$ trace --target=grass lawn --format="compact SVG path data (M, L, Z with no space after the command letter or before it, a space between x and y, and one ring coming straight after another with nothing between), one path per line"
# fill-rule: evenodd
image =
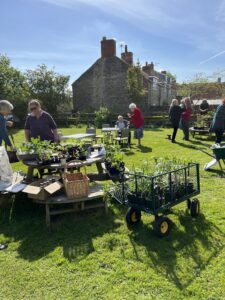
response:
M128 167L137 166L143 161L153 156L160 157L171 155L181 158L192 160L201 163L201 193L198 197L201 203L201 215L196 218L190 217L186 210L186 203L182 203L174 208L170 218L173 222L172 230L169 236L162 239L155 237L152 228L153 217L148 215L144 214L141 223L131 230L127 228L124 219L126 209L113 202L109 203L109 215L105 215L103 210L99 210L65 215L56 219L51 230L46 228L44 208L33 203L23 195L16 198L13 204L0 209L0 241L9 243L8 249L0 252L0 299L121 299L158 299L199 299L225 299L225 179L219 177L216 172L203 172L203 165L211 159L193 147L198 146L204 149L213 143L205 139L196 139L189 142L183 142L180 131L178 137L179 144L171 144L165 137L171 131L167 129L153 129L145 132L142 149L134 147L125 155L125 160ZM83 128L62 129L64 133L84 132ZM23 142L23 133L19 131L16 135L16 143ZM24 167L19 163L13 165L14 169L25 171Z

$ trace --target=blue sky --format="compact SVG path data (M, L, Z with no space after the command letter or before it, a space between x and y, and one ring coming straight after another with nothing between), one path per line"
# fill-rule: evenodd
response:
M105 36L116 39L118 44L117 55L120 55L120 43L128 45L129 50L134 52L135 60L139 59L142 64L147 61L156 63L156 68L160 70L168 70L177 75L178 81L188 80L195 74L199 72L211 73L215 71L225 70L225 0L119 0L0 0L0 53L9 55L13 65L23 70L34 68L39 64L44 63L50 67L54 66L56 71L71 76L71 82L77 78L100 57L100 40Z

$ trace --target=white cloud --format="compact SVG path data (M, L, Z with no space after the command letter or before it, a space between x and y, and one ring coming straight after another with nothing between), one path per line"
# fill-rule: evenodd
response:
M202 9L203 1L196 2L196 0L184 0L180 1L176 0L131 0L127 1L115 0L36 0L69 9L82 9L85 4L85 6L94 8L104 12L114 17L122 19L145 32L153 35L182 43L191 45L199 49L216 52L217 51L225 46L225 42L223 38L223 29L216 25L215 22L211 22L210 18L215 18L214 14L218 14L218 10L222 13L225 9L225 0L220 5L220 9L218 6L218 2L207 7L203 8Z

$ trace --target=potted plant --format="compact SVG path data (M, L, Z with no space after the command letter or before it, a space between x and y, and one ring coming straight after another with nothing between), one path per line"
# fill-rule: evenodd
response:
M88 148L90 147L83 143L80 143L78 148L77 151L78 155L78 159L84 161L82 160L86 160L88 156Z

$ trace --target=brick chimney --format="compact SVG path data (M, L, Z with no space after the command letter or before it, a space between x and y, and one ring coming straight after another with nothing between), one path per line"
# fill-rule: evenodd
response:
M102 58L106 58L116 56L116 41L113 39L108 39L105 37L104 36L101 42L101 56Z
M145 66L142 67L142 70L149 75L153 74L152 73L153 70L154 72L154 64L152 61L149 65L148 62L146 62Z
M121 53L121 59L128 63L129 65L133 65L133 52L129 52L128 50L128 46L126 44L125 46L125 52Z

